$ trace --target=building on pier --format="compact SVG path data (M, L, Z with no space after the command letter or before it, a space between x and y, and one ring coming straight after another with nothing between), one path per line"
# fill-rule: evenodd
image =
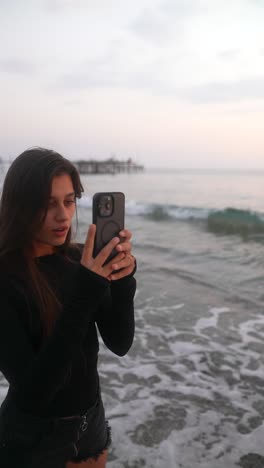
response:
M72 161L78 170L80 174L110 174L127 173L131 173L140 172L144 170L144 166L136 164L131 158L124 160L117 160L113 158L108 158L110 159L100 161L92 159L88 160L84 160Z

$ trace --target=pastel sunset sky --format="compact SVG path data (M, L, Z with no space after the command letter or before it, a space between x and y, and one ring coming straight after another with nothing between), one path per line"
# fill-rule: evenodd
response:
M211 168L264 168L264 0L0 0L0 7L0 157L13 158L26 148L37 145L52 148L71 159L90 158L104 159L112 155L122 159L130 157L148 167Z

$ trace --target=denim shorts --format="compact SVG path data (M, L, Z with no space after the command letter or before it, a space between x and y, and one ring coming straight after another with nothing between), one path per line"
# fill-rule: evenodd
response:
M0 466L7 468L50 468L64 468L67 461L77 462L76 463L90 459L97 459L104 450L108 448L111 442L111 432L108 423L105 419L105 414L100 392L95 403L83 415L75 415L68 417L64 417L50 418L40 436L36 424L34 432L29 420L25 423L19 425L19 431L16 427L12 437L8 438L3 444L3 437L0 444Z

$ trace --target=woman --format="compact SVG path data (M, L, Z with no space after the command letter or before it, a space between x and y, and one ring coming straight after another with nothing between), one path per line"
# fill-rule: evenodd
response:
M84 247L71 242L71 223L76 210L76 198L80 198L83 191L78 172L72 163L54 151L41 148L33 148L22 153L10 166L3 187L0 210L0 277L1 299L0 322L0 370L9 382L8 393L0 409L0 466L11 467L44 468L105 467L110 439L110 429L105 418L97 369L98 341L97 328L107 348L119 356L125 355L132 345L134 333L134 310L133 301L136 285L133 275L135 271L135 260L131 253L131 232L124 230L107 244L94 259L93 250L96 225L90 225ZM105 262L113 248L118 252L111 262Z

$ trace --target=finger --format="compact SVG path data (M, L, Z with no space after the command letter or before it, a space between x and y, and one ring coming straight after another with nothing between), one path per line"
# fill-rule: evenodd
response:
M101 263L102 265L106 261L110 254L120 241L119 237L114 237L99 253L96 258L96 261Z
M104 267L108 267L109 266L111 272L113 269L113 264L119 263L120 261L124 259L126 255L124 255L126 254L122 252L120 253L119 253L113 258L106 263L105 263Z
M126 238L126 240L130 240L132 236L132 234L129 230L123 229L123 230L119 232L119 236L123 238Z
M130 267L125 268L120 271L116 273L113 272L110 276L110 279L114 281L120 279L121 279L129 275L133 272L133 266L128 266Z
M86 260L90 259L93 256L94 242L96 231L96 226L95 224L91 224L89 227L85 243L83 251L82 258L84 258Z
M116 250L120 252L121 251L127 252L127 253L131 251L132 245L130 242L124 242L119 244L118 244L116 248Z
M101 268L101 274L109 279L112 273L113 273L113 269L112 265L113 261L111 261L107 263L102 267ZM125 255L124 253L121 253L117 255L116 258L118 262L122 261L124 259Z
M112 268L113 270L117 270L126 268L130 266L134 263L131 256L125 256L124 259L117 262L116 261L112 264Z

